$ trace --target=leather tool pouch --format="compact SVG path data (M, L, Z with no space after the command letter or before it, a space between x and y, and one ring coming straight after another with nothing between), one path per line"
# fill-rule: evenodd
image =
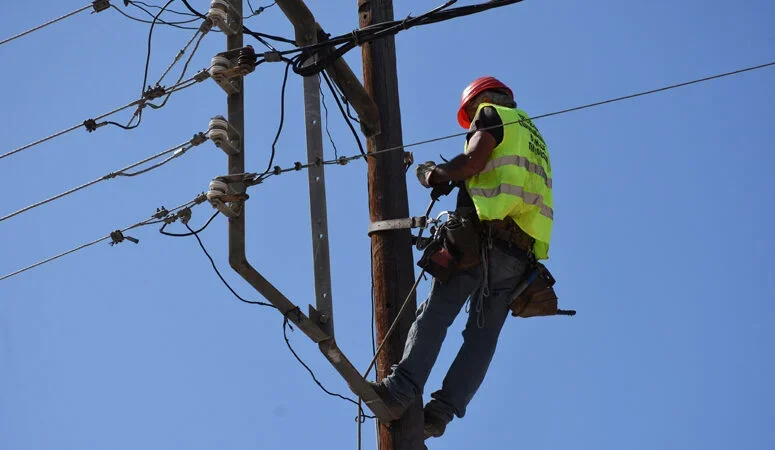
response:
M451 275L459 271L471 269L481 264L481 239L475 221L453 213L447 221L439 227L432 242L426 248L417 265L442 283L446 282Z
M553 288L555 280L549 271L543 264L536 262L535 267L538 271L536 278L528 286L510 305L512 312L512 316L526 318L540 316L548 316L568 313L558 310L558 298Z

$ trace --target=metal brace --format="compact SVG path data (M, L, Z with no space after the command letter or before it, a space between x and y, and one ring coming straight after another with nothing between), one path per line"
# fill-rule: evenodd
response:
M374 233L399 229L427 228L429 222L427 217L422 216L420 217L413 217L397 219L393 219L374 222L369 225L368 232L369 237Z

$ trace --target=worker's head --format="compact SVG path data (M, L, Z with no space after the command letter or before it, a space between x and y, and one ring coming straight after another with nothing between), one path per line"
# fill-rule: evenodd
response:
M459 123L463 128L468 129L480 104L483 103L490 103L508 107L516 107L512 90L502 82L493 77L487 76L476 79L464 89L461 98L460 107L458 111L457 118Z

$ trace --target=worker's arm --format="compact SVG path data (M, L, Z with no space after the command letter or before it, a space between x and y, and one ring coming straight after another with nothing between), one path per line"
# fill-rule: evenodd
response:
M470 138L468 142L468 152L457 156L448 162L440 165L435 168L431 174L429 180L429 185L441 185L450 182L463 181L481 172L486 165L494 149L497 145L496 141L492 134L486 131L476 131Z

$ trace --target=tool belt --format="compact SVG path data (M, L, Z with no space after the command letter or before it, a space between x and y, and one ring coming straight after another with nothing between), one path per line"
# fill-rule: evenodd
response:
M425 249L423 254L417 264L441 283L445 283L453 273L471 269L481 264L481 238L476 220L456 213L450 213L449 219L435 230L434 237Z
M486 234L488 233L493 242L510 248L513 246L528 254L532 254L532 251L535 239L523 231L512 218L507 217L500 220L481 221L481 226Z

